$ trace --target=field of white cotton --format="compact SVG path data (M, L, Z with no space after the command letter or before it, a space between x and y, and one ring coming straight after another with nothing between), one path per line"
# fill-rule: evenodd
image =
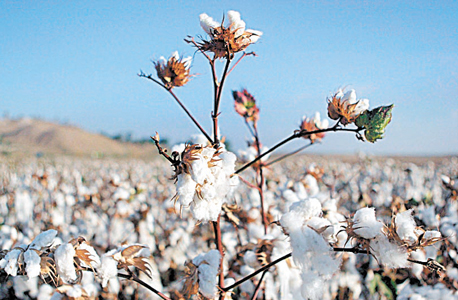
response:
M266 235L260 214L260 195L249 184L256 174L251 169L235 180L228 175L234 172L234 155L222 149L219 160L198 168L198 161L191 159L193 174L174 172L166 160L91 159L63 157L59 158L1 159L0 222L0 299L160 299L145 284L160 292L164 299L212 299L225 292L224 299L250 299L262 281L262 292L256 294L258 299L418 299L458 299L458 214L457 193L458 159L454 157L414 164L404 160L363 157L351 164L335 158L298 156L263 169L268 178L263 201L270 230ZM221 241L224 246L223 275L219 270L220 252L215 250L212 222L220 212L203 214L205 201L217 201L221 211ZM217 278L223 276L226 288L280 258L279 262L248 279L231 290L218 291ZM185 175L192 181L192 194L189 199L177 198ZM213 183L204 176L214 179L216 189L214 198L205 195L203 188ZM210 161L217 151L212 149L204 159ZM222 186L222 181L234 186Z

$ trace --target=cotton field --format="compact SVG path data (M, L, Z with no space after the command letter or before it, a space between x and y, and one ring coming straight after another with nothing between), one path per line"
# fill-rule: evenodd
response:
M0 207L1 229L1 298L36 299L159 299L158 295L131 279L137 279L163 294L163 299L214 298L224 293L226 299L252 299L260 281L262 286L256 297L260 299L381 299L434 299L453 299L458 286L457 191L458 158L445 158L439 162L409 163L394 159L377 159L363 156L356 163L345 163L335 159L301 156L288 159L264 169L267 179L264 200L268 229L266 235L260 213L260 194L250 185L256 174L250 170L238 176L238 182L221 207L221 241L224 246L223 273L226 288L279 258L284 259L236 286L230 292L217 289L220 254L215 247L212 221L193 218L192 206L176 201L177 189L173 170L167 161L159 159L153 161L69 158L13 160L2 158ZM206 201L196 196L193 201Z

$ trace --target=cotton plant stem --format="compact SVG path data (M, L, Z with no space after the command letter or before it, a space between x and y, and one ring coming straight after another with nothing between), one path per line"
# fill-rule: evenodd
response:
M245 170L268 154L273 152L275 150L287 143L297 138L299 138L308 135L326 132L331 132L331 131L335 132L339 131L352 132L359 133L359 131L363 130L362 128L350 129L334 126L334 127L312 131L306 132L308 131L298 131L278 143L268 150L257 157L252 161L246 164L236 171L235 174L237 174Z
M221 215L219 215L217 221L212 221L215 237L215 243L218 251L219 251L221 258L220 262L219 279L219 285L220 289L224 289L224 272L223 268L224 264L223 265L224 255L224 251L222 243L221 227L220 226Z
M310 143L301 147L290 153L288 153L272 161L265 164L265 166L271 166L271 165L289 157L298 153L310 147L317 143Z
M169 92L171 95L188 116L201 132L207 139L209 142L213 144L213 140L212 139L199 123L192 115L189 111L179 99L176 95L171 88L167 88L164 84L155 79L150 75L146 75L142 73L141 72L138 76L146 78L150 80L151 80L159 85Z
M264 228L264 233L267 234L267 226L268 226L265 209L264 196L263 190L264 186L264 180L263 167L260 163L257 167L257 172L259 179L258 183L261 206L261 213L262 221ZM256 126L254 125L253 124L254 134L258 155L259 157L261 154L261 145L259 139L259 134Z
M213 70L213 75L215 82L215 93L214 106L214 110L212 114L213 124L213 132L214 136L213 138L214 142L214 146L219 144L218 133L218 118L220 113L219 112L219 107L221 100L222 92L225 80L226 80L228 74L228 70L231 63L230 54L226 57L226 65L225 65L223 73L221 77L221 81L218 83L215 72ZM213 66L214 68L214 64L213 62Z
M262 274L256 287L255 292L251 298L251 300L257 299L257 296L259 292L261 289L262 282L266 273L269 271L267 270L265 270Z
M244 52L243 54L232 67L228 72L227 74L230 74L235 68L243 58L250 55L257 56L255 52L250 52L248 53Z
M229 286L221 289L224 290L222 291L226 292L238 286L244 282L251 279L252 278L258 274L266 270L280 262L292 256L292 253L289 253L285 255L268 264L264 266L247 276L241 279Z
M131 280L138 283L144 287L151 291L157 295L162 299L167 300L171 300L170 298L165 295L148 284L135 276L130 275L126 274L118 273L118 277L119 277Z

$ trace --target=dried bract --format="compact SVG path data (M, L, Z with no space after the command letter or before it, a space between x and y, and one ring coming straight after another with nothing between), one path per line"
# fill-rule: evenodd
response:
M245 22L241 20L239 12L233 11L229 11L227 17L229 24L225 26L222 21L221 24L215 21L205 13L200 15L200 23L202 27L209 36L211 40L202 40L202 42L196 44L202 52L213 52L216 58L227 58L238 52L245 50L249 45L254 43L259 39L262 34L262 32L255 30L245 29Z
M179 56L177 51L172 54L167 61L163 56L159 60L154 63L158 76L164 84L166 88L170 89L174 87L178 87L183 86L187 83L192 75L190 73L191 57L184 58Z
M317 111L313 118L308 118L304 116L300 126L301 131L304 132L311 132L327 128L329 124L327 120L322 120L320 119L320 115ZM309 139L311 143L315 143L317 141L321 141L322 137L323 139L325 135L324 131L320 133L307 134L302 137L308 139Z

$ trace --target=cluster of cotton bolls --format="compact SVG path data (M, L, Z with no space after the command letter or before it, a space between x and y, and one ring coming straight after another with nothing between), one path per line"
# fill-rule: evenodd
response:
M228 194L238 185L238 177L234 176L236 156L231 152L209 146L204 146L200 144L195 144L191 145L187 145L181 153L181 159L180 163L176 168L176 188L177 192L174 198L184 207L189 207L192 214L195 219L202 222L215 221L217 220L221 212L222 205L227 202Z
M0 169L2 180L0 199L0 247L6 251L2 252L0 266L4 275L0 290L1 299L7 297L49 299L57 292L63 295L118 296L129 297L139 295L146 299L155 299L155 295L148 290L116 277L126 266L151 286L176 300L186 287L185 270L191 262L196 268L195 279L203 296L211 298L220 293L216 287L220 255L214 248L213 227L208 223L221 215L222 242L225 248L223 275L228 285L245 277L265 265L292 252L292 259L284 259L264 274L259 274L232 291L233 299L250 298L262 277L266 299L370 299L376 291L389 290L406 299L412 296L428 299L428 295L449 295L458 285L458 209L455 192L458 161L452 157L439 162L409 163L394 159L383 161L365 156L350 163L331 159L298 157L265 168L266 184L264 200L268 229L265 234L260 211L261 199L257 190L241 182L232 190L236 160L234 155L222 149L216 150L196 141L195 153L185 158L181 174L176 174L167 162L160 160L145 162L140 160L67 158L11 160L3 159ZM53 258L60 289L42 275L43 256ZM81 261L76 265L86 269L81 276L74 264L67 262L87 251L92 259L88 262ZM197 203L219 200L212 214L208 207L200 212ZM144 267L135 257L148 262L148 271L152 279L132 266ZM254 182L254 171L241 172L242 181ZM186 180L192 192L179 194ZM215 187L215 197L209 197L205 191ZM334 251L338 249L358 249L358 253ZM445 267L438 276L431 268ZM181 154L186 149L185 145L176 150ZM81 235L86 241L74 241ZM175 204L173 200L178 191L179 197ZM127 256L128 252L136 252L133 257ZM202 221L197 226L193 218ZM177 181L170 180L175 174Z

